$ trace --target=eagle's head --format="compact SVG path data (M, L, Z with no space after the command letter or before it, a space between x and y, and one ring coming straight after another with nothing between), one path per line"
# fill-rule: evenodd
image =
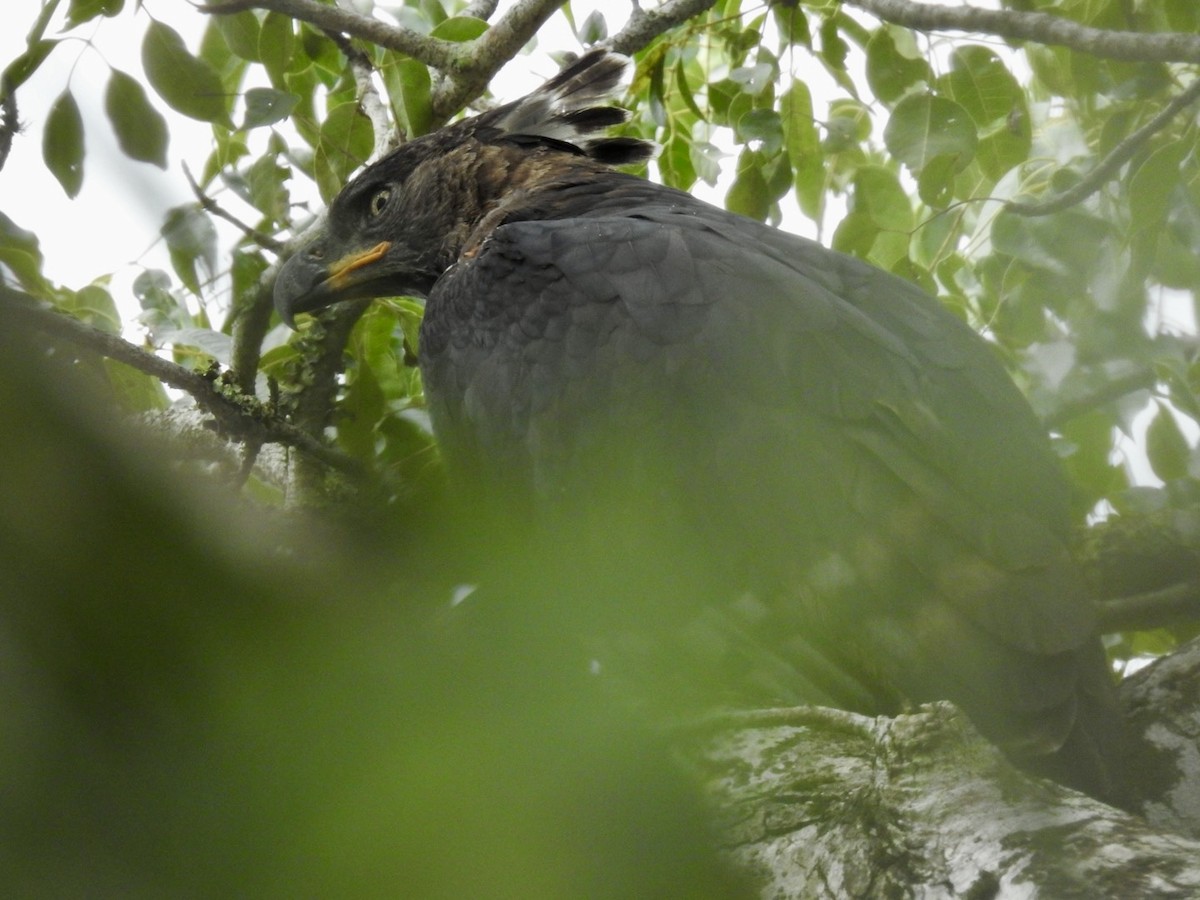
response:
M275 288L275 307L289 325L297 313L314 311L341 300L400 295L424 295L461 253L502 221L508 201L579 166L598 168L641 161L650 154L650 144L633 138L588 137L628 118L625 109L591 105L611 94L620 80L628 60L603 50L588 52L528 96L411 141L362 171L344 188L279 273Z

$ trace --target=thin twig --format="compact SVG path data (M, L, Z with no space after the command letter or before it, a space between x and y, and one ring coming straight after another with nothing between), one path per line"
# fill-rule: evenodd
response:
M1146 33L1097 29L1048 13L985 9L966 6L938 6L903 0L842 0L845 4L865 10L885 21L923 31L965 31L1070 48L1096 57L1129 61L1200 63L1200 35L1179 33Z
M1031 217L1045 215L1060 211L1078 203L1097 191L1157 133L1163 129L1181 112L1200 98L1200 77L1193 82L1145 125L1119 143L1082 179L1070 188L1051 198L1037 202L1008 201L1005 205L1006 209L1019 215Z
M191 395L200 406L215 417L222 428L243 440L281 443L291 446L330 467L356 477L362 476L362 467L357 461L329 447L287 422L274 415L252 398L241 396L236 402L221 391L215 380L208 375L178 365L155 355L115 335L98 330L62 313L39 306L35 298L0 285L0 316L6 317L5 328L12 324L35 329L129 366Z
M193 176L185 162L182 168L186 178L199 204L206 212L230 222L241 231L257 245L276 254L282 253L285 247L284 243L246 224L220 206L217 201L205 193Z

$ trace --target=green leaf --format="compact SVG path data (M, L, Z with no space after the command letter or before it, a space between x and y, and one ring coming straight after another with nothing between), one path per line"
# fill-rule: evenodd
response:
M778 153L783 144L782 124L780 114L772 109L757 108L750 111L741 117L737 125L738 136L743 142L758 141L762 143L761 151L768 156Z
M299 98L294 94L269 88L249 88L244 97L246 111L241 131L274 124L286 118L298 104Z
M855 211L844 217L835 230L832 240L833 249L864 259L869 258L871 250L879 233L879 228L869 214Z
M816 128L810 91L803 82L793 81L786 93L780 99L781 120L785 148L794 173L794 188L801 210L811 218L816 219L819 214L825 177L819 135Z
M767 184L762 172L761 160L758 154L753 151L744 151L739 158L738 171L734 182L724 199L727 210L744 215L759 221L765 221L770 211L770 198Z
M884 131L884 140L889 150L915 173L919 174L926 165L936 157L947 155L953 157L955 171L960 171L972 161L978 141L977 131L971 118L964 108L953 101L937 96L925 94L908 96L898 103Z
M902 232L907 237L913 228L913 213L911 201L895 174L882 166L867 165L858 169L855 174L854 212L867 214L879 229Z
M104 359L103 363L107 378L117 400L126 411L133 413L141 413L169 408L171 402L161 381L156 378L114 360Z
M431 37L454 42L465 42L473 40L481 36L488 28L488 23L481 19L469 16L453 16L439 23L430 33Z
M290 16L270 11L262 21L258 39L258 51L259 57L270 76L278 82L289 69L292 63L295 47L294 21Z
M43 136L43 158L48 168L58 181L68 196L74 198L80 191L84 173L83 166L85 150L82 118L76 101L70 91L66 89L56 100L49 111Z
M880 166L866 165L855 172L853 213L867 216L877 231L867 254L872 261L890 270L907 257L913 223L913 215L911 201L894 173ZM860 241L865 239L866 229L861 229L854 239ZM862 247L856 247L856 252L860 252Z
M993 50L981 46L969 45L955 49L950 58L951 72L942 80L942 86L952 99L966 109L976 124L981 128L1008 117L1016 105L1024 105L1024 93L1017 81Z
M250 202L270 220L276 222L283 222L287 215L289 197L285 183L290 175L289 169L278 164L274 155L268 154L261 157L252 164L246 174L246 183L248 188Z
M42 275L43 257L37 235L18 226L11 218L0 212L0 263L13 273L22 287L38 297L46 297L51 291L51 285Z
M428 69L422 64L410 58L399 58L393 54L392 61L381 68L397 118L410 138L428 133L432 125L431 82Z
M231 365L232 340L229 335L208 328L194 327L187 327L163 332L155 335L156 340L165 345L193 348L227 366Z
M201 282L197 269L197 262L203 266L208 277L216 272L217 254L217 233L208 215L191 204L169 209L160 231L166 242L173 267L184 284L194 293L200 294Z
M1146 450L1148 459L1156 475L1165 482L1187 476L1190 448L1173 414L1164 404L1158 402L1158 409L1146 431Z
M918 176L918 194L922 201L934 208L941 209L946 207L953 198L954 185L957 166L957 157L945 153L928 161Z
M1159 228L1167 216L1171 196L1180 186L1180 167L1184 158L1191 150L1186 142L1176 140L1167 142L1150 154L1129 180L1130 226L1136 232Z
M148 27L142 45L142 61L147 78L154 89L170 107L183 115L203 121L222 123L232 127L227 114L227 98L218 74L209 64L189 53L181 37L175 30L160 22L152 21Z
M577 34L580 42L586 46L590 46L606 39L608 35L608 29L605 17L599 10L593 10L585 19Z
M362 112L357 102L348 102L335 107L322 124L314 156L314 170L321 196L326 202L330 202L341 189L351 172L363 164L370 155L374 142L374 133L371 124Z
M106 89L105 100L105 110L122 151L132 159L152 163L163 169L167 168L169 136L166 120L149 102L143 86L128 74L118 69L113 69Z
M124 6L124 0L71 0L68 10L67 17L68 27L73 27L91 20L99 16L111 17L120 13Z
M90 284L76 292L70 292L59 302L59 307L81 321L111 334L119 334L121 329L121 318L115 303L109 291L99 284Z
M906 40L906 44L913 45L911 32L891 26L882 26L873 33L866 47L866 77L871 90L879 99L889 103L900 97L918 82L932 80L929 65L924 59L914 55L916 51L915 45L906 48L910 53L905 53L897 44L897 39Z
M688 190L697 180L697 172L693 161L692 144L678 133L664 144L657 161L664 183L679 190Z
M235 14L214 16L214 19L231 52L243 59L252 62L262 62L259 47L261 25L258 18L252 11L246 10Z
M688 109L697 119L706 120L707 118L695 101L694 95L688 80L682 56L676 62L673 71L678 92L680 98Z

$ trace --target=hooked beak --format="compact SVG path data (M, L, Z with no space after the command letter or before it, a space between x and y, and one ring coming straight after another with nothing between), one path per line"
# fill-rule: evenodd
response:
M274 304L282 319L290 328L294 328L294 318L298 313L315 311L340 301L373 294L361 289L377 279L376 265L385 258L392 245L390 241L383 241L368 249L351 252L329 265L324 265L319 242L313 242L290 258L284 265L277 276L274 291Z

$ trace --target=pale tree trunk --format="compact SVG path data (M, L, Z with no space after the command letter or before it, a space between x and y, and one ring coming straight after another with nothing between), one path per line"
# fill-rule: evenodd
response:
M709 777L712 793L723 813L722 832L728 853L757 880L763 897L782 898L1148 898L1200 898L1200 642L1195 642L1131 678L1122 688L1131 723L1146 739L1130 765L1137 787L1146 792L1144 819L1017 770L949 704L934 704L895 718L872 718L822 709L772 710L728 716L694 763Z

